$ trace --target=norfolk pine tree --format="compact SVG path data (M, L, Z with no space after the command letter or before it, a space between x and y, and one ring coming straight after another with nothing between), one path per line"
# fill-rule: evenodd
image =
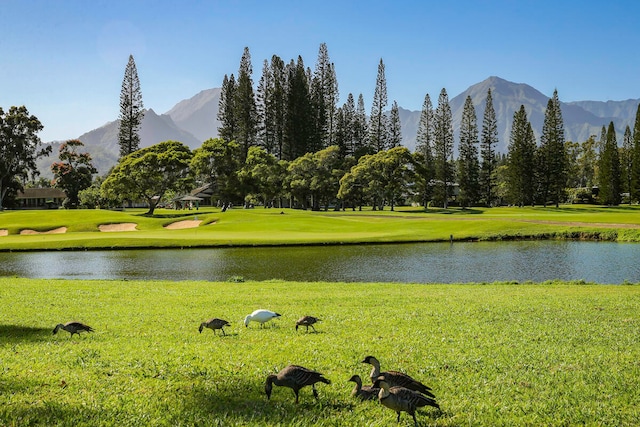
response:
M460 205L463 207L471 206L478 202L479 194L479 182L478 137L478 131L476 113L470 96L467 96L463 109L462 118L460 125L460 134L458 168L459 198Z
M414 155L414 160L416 163L416 178L418 178L418 184L421 201L426 211L432 195L432 181L435 175L434 168L433 150L434 138L434 117L433 106L429 94L426 94L424 99L416 137L416 151Z
M388 101L387 96L387 89L385 73L385 65L381 58L378 67L378 71L375 90L372 105L369 126L369 144L372 154L387 149L387 117L384 111Z
M604 144L600 153L599 168L599 198L603 204L615 206L619 205L620 201L621 184L620 163L615 131L613 122L609 123Z
M633 140L630 127L627 124L623 138L623 146L620 153L621 173L623 180L623 184L622 191L629 193L628 203L631 204L632 200L630 196L632 187L633 150Z
M140 138L139 133L144 115L144 110L139 78L133 55L130 55L125 71L121 89L120 100L119 128L118 139L121 158L136 151L140 148Z
M524 105L520 105L520 108L514 115L507 158L507 172L506 176L507 190L507 195L509 202L521 207L525 205L533 205L535 196L535 160L536 142L530 122L528 121Z
M222 84L220 95L217 117L221 125L218 129L218 136L228 142L236 139L238 130L237 121L235 113L236 89L236 85L235 78L233 74L229 77L225 74Z
M401 129L401 123L399 113L399 109L396 101L394 101L391 109L389 121L389 130L387 139L389 148L393 148L397 147L401 145L402 138Z
M640 103L637 108L633 132L633 152L632 159L631 182L631 187L630 196L633 201L640 201Z
M436 185L436 196L444 208L448 208L448 200L450 196L450 186L454 178L454 170L451 159L453 152L454 141L452 119L452 114L446 89L443 88L439 96L438 105L434 114L434 166Z
M492 96L491 89L488 89L484 114L483 119L482 131L480 144L481 158L480 183L481 187L480 194L487 206L492 206L495 196L495 179L494 172L496 168L495 147L498 142L497 122L492 100Z
M256 145L257 134L258 130L258 120L257 107L253 87L252 75L253 71L251 63L251 58L248 47L245 47L240 63L238 75L238 80L235 93L235 101L234 110L237 127L237 135L236 140L241 148L241 163L246 157L250 146Z
M545 114L539 150L538 163L540 194L541 201L545 207L550 200L557 208L560 202L564 197L565 188L567 180L567 160L564 133L564 127L557 90L555 90L553 96L548 102Z

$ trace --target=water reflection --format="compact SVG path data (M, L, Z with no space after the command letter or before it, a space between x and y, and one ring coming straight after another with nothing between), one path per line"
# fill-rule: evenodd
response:
M309 281L365 281L433 283L516 281L575 280L582 279L590 282L605 283L640 282L640 245L594 242L527 241L523 242L490 242L382 245L249 248L52 252L0 253L0 275L37 278L124 279L209 280L213 281L226 280L233 276L256 280L279 279Z

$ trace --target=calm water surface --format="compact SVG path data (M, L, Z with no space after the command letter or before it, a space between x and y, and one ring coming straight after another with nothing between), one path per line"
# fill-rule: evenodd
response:
M577 280L600 283L640 282L640 244L589 242L526 241L522 242L490 242L446 243L312 247L243 248L54 252L0 253L0 275L36 278L197 280L224 281L233 276L241 276L246 280L278 279L308 281L359 281L437 283L514 281Z

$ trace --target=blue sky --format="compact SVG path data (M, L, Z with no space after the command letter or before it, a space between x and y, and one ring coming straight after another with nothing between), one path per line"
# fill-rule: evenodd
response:
M640 29L636 21L640 13L639 1L508 0L414 1L282 1L46 0L0 0L0 104L5 110L12 105L25 105L46 127L40 135L43 141L72 139L119 116L119 93L129 53L135 56L145 106L163 114L182 99L189 98L201 90L220 86L224 75L236 73L244 47L250 47L255 83L259 80L263 61L275 54L287 62L301 55L306 65L314 69L320 44L325 42L336 70L342 104L349 93L362 94L369 110L380 58L385 62L389 104L396 100L403 109L420 110L426 92L435 100L443 86L451 98L473 85L493 75L518 83L526 83L550 96L556 88L562 101L593 100L621 100L640 97Z

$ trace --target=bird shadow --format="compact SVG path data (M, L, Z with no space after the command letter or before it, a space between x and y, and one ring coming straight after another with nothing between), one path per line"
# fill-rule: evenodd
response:
M206 385L194 387L189 395L183 398L184 409L188 412L198 412L204 410L211 416L223 422L229 422L230 424L251 422L266 425L282 424L287 425L297 424L302 421L313 424L314 420L320 421L336 413L353 409L354 403L332 399L319 391L320 397L315 400L309 386L300 391L299 403L295 404L293 391L285 387L274 387L273 393L270 400L265 396L263 381L236 378L232 381L227 381L223 383L210 383Z
M25 342L35 342L44 340L49 335L51 335L53 329L51 328L31 327L19 325L2 324L0 327L0 341L11 343Z

